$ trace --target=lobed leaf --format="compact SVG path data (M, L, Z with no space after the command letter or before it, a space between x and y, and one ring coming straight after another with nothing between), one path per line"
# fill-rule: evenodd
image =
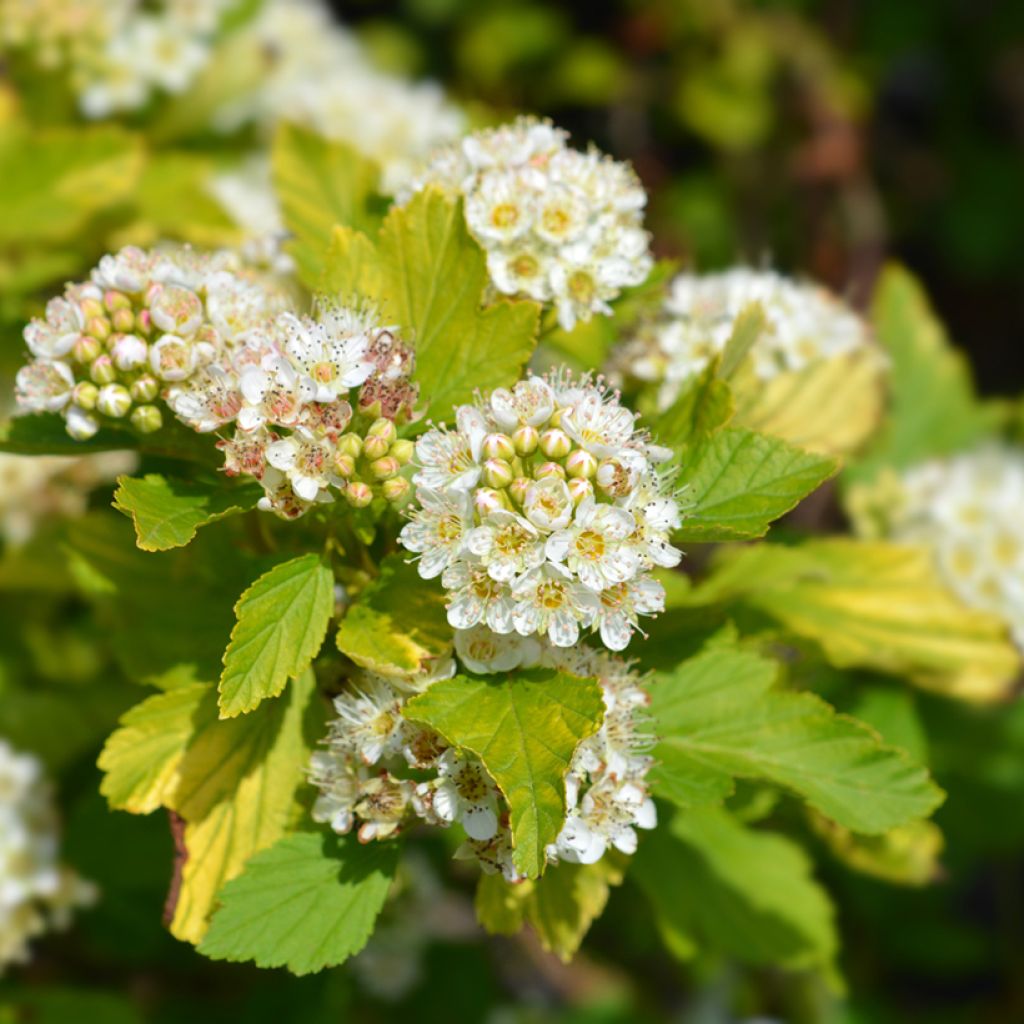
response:
M228 718L251 711L263 700L281 693L289 678L295 678L309 666L322 645L334 607L333 573L317 554L310 553L280 564L262 575L242 595L235 607L237 621L224 655L224 666L219 685L221 718Z
M656 793L686 808L720 801L732 792L734 778L762 779L791 790L834 821L855 831L874 835L932 813L944 797L924 768L912 762L904 752L883 745L876 734L856 720L840 715L815 695L774 690L778 665L758 655L719 644L682 663L674 673L660 676L652 689L652 711L660 739L653 752L656 762L650 776Z
M258 967L285 967L298 976L340 964L366 946L397 870L399 846L395 841L361 844L352 836L300 832L283 838L251 859L241 874L225 886L219 897L220 905L198 950L215 960L254 961Z
M431 663L450 654L452 647L452 630L447 621L443 593L429 581L420 579L414 567L405 561L400 553L385 557L381 564L380 576L363 591L341 622L337 635L337 647L361 667L386 676L407 676L426 670Z
M680 543L697 543L758 538L765 534L771 522L786 513L837 471L838 465L833 459L794 448L781 439L760 434L743 428L726 427L699 440L683 457L683 467L676 483L683 489L684 521L674 539Z
M131 518L135 526L137 546L146 551L163 551L187 545L195 536L198 529L213 522L254 508L263 493L262 488L256 483L227 488L222 482L189 481L152 474L139 478L120 476L114 495L113 506Z
M603 720L604 702L597 682L547 670L533 670L503 677L460 676L434 683L427 691L406 703L404 716L433 728L449 743L477 754L510 805L514 865L531 879L540 875L545 865L545 847L556 839L566 816L565 777L578 743L598 731Z

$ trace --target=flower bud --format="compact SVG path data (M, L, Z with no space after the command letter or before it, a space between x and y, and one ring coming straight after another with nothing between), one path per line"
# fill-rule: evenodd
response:
M151 334L153 329L151 313L146 309L142 309L137 314L135 318L135 331L145 336Z
M187 379L195 369L195 354L191 345L182 338L172 334L166 334L149 349L149 363L154 374L164 381L175 382Z
M94 359L90 366L90 377L92 381L101 386L110 384L117 379L117 372L112 359L108 354L103 353Z
M111 332L111 323L105 316L97 316L89 319L86 324L85 329L85 333L100 341L106 340L109 336Z
M522 476L517 476L508 487L508 493L510 497L516 504L521 505L525 499L526 494L533 481L526 477Z
M337 449L339 453L345 454L350 456L354 459L358 459L363 452L363 441L361 437L354 433L346 433L339 438L337 444Z
M130 418L131 425L139 432L145 434L153 433L161 429L163 422L162 414L159 408L153 405L142 405L133 409Z
M156 378L148 374L143 374L136 379L130 386L130 393L134 401L142 403L152 402L158 395L160 391L160 385Z
M96 410L106 416L113 418L124 418L132 407L132 400L128 389L120 384L108 384L99 390L96 402Z
M103 305L106 310L111 313L118 311L131 309L131 301L128 296L121 292L114 290L108 290L103 297Z
M534 471L534 475L536 479L554 476L562 479L566 479L566 473L564 468L557 463L551 461L540 464Z
M334 462L335 468L338 474L344 478L351 477L355 471L355 459L350 455L342 452L338 452L335 457Z
M363 452L366 458L370 460L376 460L386 455L390 447L390 442L387 438L377 435L368 435L363 443Z
M410 495L412 488L411 482L402 477L395 477L385 481L382 485L382 491L383 495L388 501L396 504L402 502Z
M415 452L415 443L407 439L399 439L393 442L388 454L397 459L402 466L408 464Z
M372 423L367 432L368 437L380 437L386 440L388 444L395 440L397 432L395 425L390 419L384 418L379 418Z
M568 455L572 450L572 440L562 429L554 428L545 431L540 437L539 442L541 451L550 459L560 459Z
M373 501L373 492L369 485L359 481L351 481L345 487L343 494L348 503L354 507L359 508L368 506Z
M72 348L72 357L78 362L82 364L89 364L99 356L102 351L102 347L99 341L88 335L82 334L75 341Z
M111 322L115 331L121 333L131 333L135 325L135 319L134 315L130 309L116 309L111 315Z
M100 426L99 422L93 414L73 405L67 411L65 425L69 436L78 441L88 440L96 434Z
M597 470L598 462L595 456L583 449L577 449L569 454L565 464L566 471L569 477L575 478L588 479L594 476Z
M574 504L579 505L585 498L593 495L594 491L593 486L590 480L583 478L576 477L569 480L567 485L569 492Z
M486 483L491 487L500 489L508 486L514 478L514 473L509 463L499 459L493 458L486 461L483 468L483 477Z
M473 499L475 508L481 515L485 515L489 513L503 508L504 504L501 493L495 490L488 488L478 488L474 494Z
M524 456L532 454L537 448L539 441L539 433L535 427L528 425L524 425L516 430L512 436L512 440L516 450L519 454Z
M75 405L84 410L90 411L94 409L99 391L95 384L88 381L81 381L75 387L72 392L72 400Z
M488 458L499 459L509 462L515 457L516 451L512 439L501 433L487 434L483 442L483 453Z
M115 366L120 370L128 371L143 365L147 361L148 347L142 339L130 334L112 335L110 350Z
M548 420L548 426L555 428L560 428L563 415L567 410L564 408L556 408L553 411Z
M397 475L401 467L397 459L390 456L384 456L371 462L370 467L371 473L376 480L385 480Z

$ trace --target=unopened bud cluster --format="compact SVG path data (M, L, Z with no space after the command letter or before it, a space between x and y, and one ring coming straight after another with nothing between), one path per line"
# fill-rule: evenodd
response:
M59 838L52 796L41 762L31 755L16 752L6 741L0 739L0 976L8 965L27 961L30 941L51 928L66 927L74 908L92 903L96 895L94 887L80 879L58 861Z
M932 551L938 570L949 586L967 605L999 616L1008 623L1018 646L1024 651L1024 451L992 445L967 454L917 464L899 474L885 473L875 483L853 489L849 505L858 532L863 536L883 536L901 542L924 545Z
M418 573L426 579L440 577L448 593L448 621L459 630L483 624L498 634L545 635L557 646L573 647L584 629L598 630L605 645L616 651L626 647L641 615L655 614L664 608L664 589L650 574L655 567L675 567L682 554L669 543L681 520L669 473L657 467L671 455L636 428L635 416L598 382L557 373L545 378L533 377L457 410L455 429L432 428L416 442L416 507L399 538L404 547L418 555Z
M647 195L631 168L592 149L585 153L566 147L568 134L545 121L524 117L508 125L477 132L440 151L413 184L412 192L434 184L463 196L467 227L486 252L490 280L499 294L527 296L556 306L560 323L567 331L596 313L611 314L608 303L625 287L640 284L652 268L648 236L641 224Z
M320 791L312 816L342 835L354 829L361 843L388 838L417 822L446 827L459 822L468 838L455 856L477 860L486 873L500 872L511 882L521 878L512 860L509 805L479 758L448 745L436 732L403 717L403 707L411 695L409 684L364 673L338 698L325 749L312 756L311 781ZM644 780L652 762L645 752L652 740L643 730L642 708L649 702L639 680L620 658L590 650L567 651L538 640L492 634L485 626L456 634L456 652L467 669L503 671L510 660L521 666L541 665L599 680L605 703L605 718L600 730L577 748L566 779L567 816L557 839L545 849L548 862L594 863L611 847L631 855L637 848L636 828L654 828L657 816ZM417 681L424 690L438 677Z
M823 287L793 281L773 272L736 268L725 272L706 275L681 274L671 283L660 317L642 325L635 336L620 349L612 363L613 376L654 388L657 408L664 411L673 403L687 383L723 352L741 314L754 303L760 303L766 322L749 354L756 374L763 381L784 373L799 371L819 360L836 358L863 349L873 349L869 330L863 320Z
M35 360L20 370L16 379L19 407L31 412L60 412L72 439L88 440L105 424L129 425L143 435L160 429L165 420L159 399L170 385L185 380L210 363L223 348L239 342L268 321L282 306L282 295L243 269L236 257L226 251L202 256L188 249L148 252L130 246L113 255L104 257L87 282L68 285L63 295L49 301L44 317L30 321L22 336Z

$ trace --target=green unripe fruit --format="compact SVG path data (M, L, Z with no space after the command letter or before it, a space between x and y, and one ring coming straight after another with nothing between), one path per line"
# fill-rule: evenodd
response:
M131 412L130 421L133 427L141 433L147 434L157 432L163 425L162 413L159 408L153 405L143 405L137 407Z

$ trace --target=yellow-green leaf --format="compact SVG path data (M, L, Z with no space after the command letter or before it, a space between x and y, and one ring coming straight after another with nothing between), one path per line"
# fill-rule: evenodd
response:
M533 670L503 677L460 676L435 683L424 693L406 703L405 717L429 726L442 735L448 743L478 755L510 805L514 864L531 879L540 875L545 866L545 847L556 839L566 816L565 777L578 743L596 732L603 721L604 702L597 682L551 671Z

